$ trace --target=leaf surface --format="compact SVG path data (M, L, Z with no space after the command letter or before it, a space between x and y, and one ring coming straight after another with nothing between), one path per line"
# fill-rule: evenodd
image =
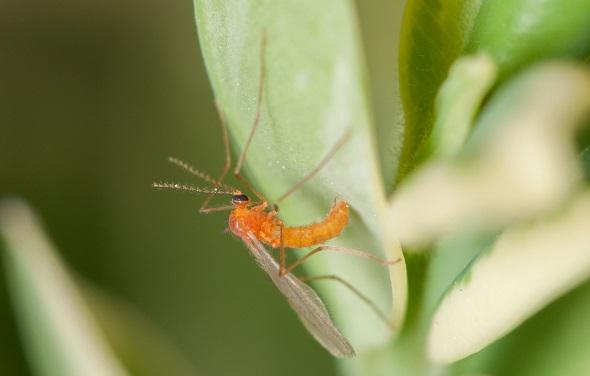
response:
M0 205L0 234L4 238L6 266L10 290L29 358L36 373L40 375L72 376L83 375L95 376L127 375L126 370L112 351L86 303L40 227L34 215L26 205L19 201L3 201Z
M261 63L260 55L262 39L265 33L262 109L259 126L246 157L247 174L255 187L271 201L279 197L315 167L333 145L348 131L352 130L352 137L320 172L300 190L281 204L280 217L289 225L300 225L316 221L325 215L332 200L337 197L347 200L352 208L351 222L336 243L366 250L394 259L402 257L400 245L383 231L385 200L369 109L365 71L354 4L350 1L331 0L325 1L223 1L195 0L195 6L199 38L214 93L227 121L231 138L236 150L243 150L256 113ZM304 265L313 274L335 274L342 277L376 301L383 310L392 312L394 324L400 326L405 312L406 292L406 276L403 262L397 263L388 282L387 268L341 255L317 255ZM390 333L368 307L358 304L357 298L334 284L320 283L320 288L339 325L357 349L373 346L389 338Z

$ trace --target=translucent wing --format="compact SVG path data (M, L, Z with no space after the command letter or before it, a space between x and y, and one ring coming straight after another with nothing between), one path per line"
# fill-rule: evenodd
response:
M281 293L286 297L288 302L306 328L315 339L334 356L339 357L351 357L355 355L355 351L333 323L325 306L314 290L290 273L282 277L279 277L279 265L275 259L271 256L263 245L257 240L253 234L249 234L249 239L243 239L259 265L269 276Z

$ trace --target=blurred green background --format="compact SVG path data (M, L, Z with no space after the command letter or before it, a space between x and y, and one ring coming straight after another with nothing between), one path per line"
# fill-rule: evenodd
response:
M200 199L188 195L153 191L151 181L164 177L187 182L193 181L165 161L169 155L179 156L216 175L224 161L220 133L211 91L199 51L191 1L55 1L7 0L0 2L0 197L23 196L38 212L67 265L84 279L132 305L154 323L202 375L272 375L333 374L333 359L305 332L287 305L250 257L241 242L224 233L226 214L199 215ZM16 326L2 265L0 272L0 372L4 375L30 374Z
M294 313L256 265L240 241L224 233L226 214L199 215L200 198L189 195L154 191L150 186L154 180L196 181L165 161L173 154L216 176L224 161L219 124L198 44L191 1L75 1L3 0L0 4L0 199L13 196L25 197L38 213L65 262L82 279L127 303L150 320L201 375L333 375L334 360L303 330ZM589 307L590 282L584 283L501 340L458 365L458 369L517 375L560 367L553 359L588 359L584 352L590 327L583 324ZM372 110L380 139L389 140L390 124L401 109L392 108L397 54L397 26L391 15L399 15L404 2L356 2L371 81ZM0 375L30 375L6 284L5 265L0 265ZM386 181L392 181L392 156L398 148L381 149ZM578 358L562 356L557 349L577 354Z

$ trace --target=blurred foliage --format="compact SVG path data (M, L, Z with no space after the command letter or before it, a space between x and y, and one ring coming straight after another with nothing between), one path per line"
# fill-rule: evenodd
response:
M590 283L587 282L556 301L508 335L490 346L484 351L469 357L453 366L458 374L472 374L478 372L493 375L519 376L578 375L586 374L588 369L588 358L587 341L590 334L590 325L581 325L590 314Z
M566 229L556 228L552 241L571 229L581 229L554 251L571 262L565 267L547 251L539 264L523 262L516 272L498 266L510 258L497 250L512 233L556 220L587 189L589 93L590 3L585 0L503 0L448 2L438 0L297 2L198 0L197 17L203 60L195 32L192 2L48 2L11 0L0 3L0 114L0 198L20 196L36 209L64 264L62 274L74 280L113 349L132 373L153 374L173 363L179 367L175 373L262 375L336 374L359 375L420 374L574 375L588 373L588 289L584 206ZM409 291L405 325L396 341L381 343L390 332L379 332L360 306L333 288L317 285L344 331L362 344L358 359L336 363L314 342L240 242L224 233L225 214L198 215L199 200L188 195L155 193L149 184L156 179L192 182L165 162L169 154L180 157L215 176L222 167L223 150L211 86L229 120L232 142L238 151L243 145L256 103L261 29L270 31L267 96L264 100L262 130L246 170L264 193L274 196L311 168L346 126L355 128L354 152L343 152L313 185L302 190L280 212L289 222L309 221L338 194L352 199L352 223L340 242L366 248L399 253L398 236L404 243L408 265L400 262L391 276L395 314L403 318L407 286ZM3 374L27 375L35 368L30 331L50 319L35 321L19 307L19 298L33 306L23 275L9 258L2 259L0 278L0 356ZM499 290L472 282L490 276L537 288L546 269L558 278L549 297L538 292L539 305L516 302L519 317L497 318L487 302L508 306L514 289ZM307 263L309 271L343 272L385 300L390 292L384 269L337 257ZM447 367L430 362L424 350L442 306L453 317L476 312L508 334L484 332L484 341L445 357L439 355L470 341L484 325L470 322L443 323L443 338L429 355L445 362L468 357ZM448 297L463 296L463 288L486 302L461 301L470 311ZM536 250L518 244L509 256ZM474 328L455 337L454 325Z
M210 87L199 52L191 2L79 2L65 0L58 3L38 1L3 1L0 5L0 39L2 83L0 87L1 136L0 141L0 196L22 196L37 210L55 244L71 267L91 282L129 302L163 330L178 349L203 374L297 375L306 373L331 374L332 360L306 332L240 243L224 233L225 215L198 215L198 198L152 191L151 181L177 172L165 160L170 155L180 156L216 175L224 161L219 127ZM20 375L29 374L9 303L2 267L0 282L0 360L3 374Z

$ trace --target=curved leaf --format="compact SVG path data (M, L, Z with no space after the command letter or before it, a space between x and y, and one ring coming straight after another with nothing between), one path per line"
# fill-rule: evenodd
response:
M393 189L398 169L404 129L404 117L400 94L399 79L399 55L400 33L406 0L400 0L394 1L384 0L356 2L362 29L363 42L369 74L371 94L371 100L379 149L381 169L386 190L389 195Z
M132 375L151 376L169 375L181 376L198 375L192 364L183 356L165 334L151 320L129 304L112 296L101 290L82 281L78 283L82 288L82 292L100 327L103 331L110 345Z
M528 320L507 336L478 353L460 362L452 368L457 370L456 374L466 375L466 371L477 372L493 375L545 376L564 375L583 375L590 374L590 361L587 350L590 344L590 324L587 319L590 315L590 283L587 282L556 301Z
M428 137L435 118L434 99L453 61L462 54L489 54L498 66L501 78L505 78L511 73L533 62L554 57L569 57L586 58L590 52L590 34L587 26L590 22L590 3L584 0L565 1L559 0L541 0L446 2L435 0L417 0L408 2L402 36L402 49L400 55L400 84L406 120L399 181L411 169L421 144Z
M200 42L215 95L227 120L232 140L239 151L243 148L255 116L261 64L260 57L262 34L266 34L265 62L261 120L246 158L247 173L256 187L272 200L277 198L317 165L327 151L350 129L353 136L318 175L281 205L281 217L290 225L309 223L325 215L331 201L338 196L349 201L353 210L352 221L338 242L349 246L402 258L400 246L393 240L381 238L385 200L367 102L367 94L354 4L350 1L272 1L254 0L237 2L231 1L195 0L195 6ZM357 348L375 345L389 337L388 332L368 307L358 304L356 297L341 290L339 286L319 284L338 322ZM382 309L389 309L390 294L386 268L340 255L317 255L304 265L314 273L339 275L376 300ZM403 318L406 298L405 268L402 262L395 265L391 279L396 282L393 298L394 321L399 327Z
M488 91L495 82L497 67L487 55L478 55L476 56L466 56L457 60L450 69L449 76L441 87L436 99L437 117L429 141L429 146L433 153L445 156L450 156L458 153L466 141L473 125L475 117Z
M557 297L590 278L590 240L587 235L590 227L590 191L586 191L573 200L565 211L551 218L508 231L500 237L489 252L485 252L468 268L462 280L458 281L442 301L434 316L429 336L428 352L435 362L449 363L476 352L513 329Z
M26 205L18 201L5 201L0 204L0 233L5 241L6 272L8 276L14 304L18 314L26 348L36 374L43 375L75 376L80 375L125 375L127 372L111 350L83 298L55 253L53 247L43 233L33 214Z
M511 81L496 94L486 108L465 151L459 158L438 160L431 162L418 171L398 191L391 204L391 224L403 242L413 244L428 243L455 231L467 231L482 228L501 228L515 221L531 217L551 210L562 203L582 179L574 144L574 137L590 109L590 71L582 65L554 62L542 65Z
M440 86L446 78L449 68L453 62L462 52L468 40L474 20L480 6L480 1L411 0L407 2L402 28L400 56L400 89L405 117L404 139L400 161L400 168L397 180L400 181L410 170L417 156L419 148L429 135L435 119L435 98Z
M491 55L500 68L500 73L503 77L532 62L542 59L561 57L572 57L585 58L590 51L590 34L588 26L590 22L590 3L586 0L515 0L511 1L499 0L483 1L476 19L471 38L466 49L467 53L484 52Z

